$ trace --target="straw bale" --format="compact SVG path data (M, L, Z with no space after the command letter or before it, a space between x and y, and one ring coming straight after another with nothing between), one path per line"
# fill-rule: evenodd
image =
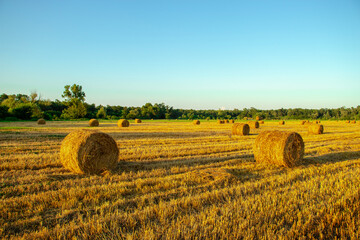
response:
M261 120L260 116L256 116L256 120L258 121Z
M323 125L319 124L309 124L308 127L308 133L317 134L323 134L324 129Z
M235 123L232 127L232 134L235 135L249 135L250 129L249 125L245 123Z
M129 121L125 119L119 119L117 123L118 127L129 127Z
M246 124L248 124L250 128L259 128L259 122L257 121L250 121Z
M350 123L350 120L346 120L346 123Z
M42 119L38 119L37 122L38 125L45 125L46 123L46 121L45 120L41 118Z
M104 133L92 130L79 130L69 133L62 142L60 152L60 158L61 162L65 168L79 174L99 174L105 171L114 169L118 160L119 152L116 142L112 137Z
M306 123L306 120L303 120L300 122L302 126L303 125Z
M217 122L219 124L224 124L226 122L223 120L218 119Z
M200 121L198 120L194 120L193 123L195 125L200 125Z
M229 120L227 119L223 121L225 121L225 123L229 123Z
M89 122L89 126L91 127L95 127L99 126L99 123L97 119L91 119Z
M355 124L356 122L356 120L352 120L351 123Z
M264 121L262 120L258 122L260 123L258 124L264 124Z
M140 123L143 122L139 119L135 119L135 123Z
M234 123L234 120L232 119L228 121L231 123Z
M279 125L285 125L285 121L281 120L280 122L279 120Z
M303 157L304 153L304 143L302 137L298 133L294 132L272 131L264 131L258 135L255 141L253 148L254 155L256 162L274 164L282 166L291 167L298 165L301 161Z

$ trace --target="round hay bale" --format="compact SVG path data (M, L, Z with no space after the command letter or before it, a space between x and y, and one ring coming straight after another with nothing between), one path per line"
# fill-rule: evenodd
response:
M254 155L256 162L274 164L282 166L291 167L298 165L301 161L303 157L304 153L304 143L302 137L298 133L294 132L272 131L264 131L258 135L255 141L253 148Z
M45 125L46 123L46 121L45 120L41 118L42 119L38 119L37 122L38 125Z
M302 125L304 125L306 122L306 120L303 120L299 123Z
M225 121L225 123L229 123L229 120L227 119L223 121Z
M308 127L308 133L317 134L323 134L324 129L323 125L319 124L309 124Z
M260 126L258 121L250 121L246 124L248 124L250 128L259 128L259 126Z
M116 142L112 137L104 133L92 130L78 130L68 134L62 142L60 152L60 158L61 162L65 168L79 174L99 174L106 170L111 170L115 168L118 160L119 152Z
M284 125L285 123L285 121L281 120L280 122L279 120L279 125Z
M351 123L355 124L356 122L356 120L352 120Z
M256 121L257 121L261 120L260 116L256 116Z
M95 127L99 126L99 123L97 119L91 119L89 122L89 126L91 127Z
M244 123L235 123L232 127L232 134L235 135L249 135L250 131L250 128L248 124Z
M125 119L119 119L117 123L118 127L129 127L129 121Z
M234 120L232 119L228 121L230 121L230 123L234 123Z
M346 120L346 123L350 123L350 120Z
M219 124L224 124L225 123L224 120L222 120L218 119L217 122Z
M262 120L258 122L260 123L258 124L264 124L264 121Z
M200 121L198 120L194 120L193 123L195 125L200 125Z
M135 119L135 123L140 123L143 122L139 119Z

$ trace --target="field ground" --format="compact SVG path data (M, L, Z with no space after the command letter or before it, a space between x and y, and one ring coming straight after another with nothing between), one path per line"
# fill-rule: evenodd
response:
M129 128L118 128L115 121L100 122L100 127L94 128L110 135L115 139L120 150L119 162L116 171L99 176L75 175L62 167L58 155L61 142L68 133L76 129L89 128L86 122L48 122L43 127L33 122L0 122L0 238L53 239L233 239L331 239L339 238L360 239L360 124L348 124L343 121L324 121L325 135L310 135L300 121L287 121L285 125L279 125L277 121L267 121L257 129L251 129L250 136L231 136L231 124L218 124L213 121L201 121L201 125L194 125L189 121L145 121L140 124L131 124ZM296 131L303 137L305 144L305 155L302 165L291 169L255 163L252 146L258 133L271 129Z

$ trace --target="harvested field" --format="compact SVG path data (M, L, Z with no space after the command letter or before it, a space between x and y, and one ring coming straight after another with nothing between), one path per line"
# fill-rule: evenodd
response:
M340 238L360 239L360 125L333 121L321 121L326 130L323 135L309 134L307 128L294 121L287 120L285 125L279 125L279 121L268 121L259 128L250 130L250 135L244 136L232 135L232 124L219 124L215 121L204 121L195 126L191 121L173 121L143 120L141 124L133 124L125 128L119 128L116 121L104 121L95 129L108 134L115 140L119 150L119 157L116 169L103 175L77 175L62 167L59 156L61 143L67 134L77 129L90 129L88 121L48 122L41 127L35 122L0 122L0 238L49 239L217 239L299 239L303 238L326 239ZM292 168L256 163L253 154L253 145L259 133L271 130L298 132L304 140L305 148L304 158L300 165Z

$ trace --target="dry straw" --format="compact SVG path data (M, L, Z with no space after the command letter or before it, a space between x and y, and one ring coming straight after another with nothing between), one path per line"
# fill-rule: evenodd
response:
M264 124L264 121L262 120L258 122L260 123L258 124Z
M217 123L220 124L224 124L225 123L224 120L219 120L221 119L217 120Z
M194 120L193 123L195 125L200 125L200 121L198 120Z
M135 119L135 123L140 123L143 122L139 119Z
M253 148L254 155L256 162L274 164L282 166L291 167L298 165L301 161L303 157L304 153L304 143L302 137L298 133L294 132L272 131L264 131L258 135L255 141Z
M45 125L46 123L46 121L45 120L41 118L42 119L38 119L37 122L38 125Z
M285 123L285 121L281 120L280 122L279 120L279 125L284 125Z
M129 127L129 121L125 119L119 119L117 123L118 127Z
M227 119L223 121L225 121L225 123L229 123L229 120Z
M260 116L256 116L256 120L259 121L261 119Z
M246 124L248 124L250 128L259 128L259 122L257 121L250 121Z
M356 122L356 120L352 120L351 123L355 124Z
M230 121L230 123L234 123L234 120L232 119L228 121Z
M91 119L89 122L89 126L91 127L95 127L99 126L99 123L97 119Z
M346 120L346 123L350 123L350 120Z
M319 124L309 124L308 127L308 133L317 134L323 134L324 130L324 129L323 125Z
M304 125L306 122L306 120L303 120L299 123L302 125Z
M235 123L232 127L232 134L235 135L249 135L250 129L249 125L244 123Z
M118 160L119 152L117 145L114 139L107 134L92 130L79 130L69 133L62 142L60 152L60 158L61 162L65 168L79 174L99 174L105 171L114 169Z

